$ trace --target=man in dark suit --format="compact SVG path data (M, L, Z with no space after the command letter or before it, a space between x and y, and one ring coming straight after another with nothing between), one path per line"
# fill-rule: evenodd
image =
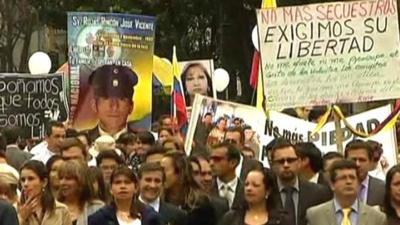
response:
M139 181L139 187L140 191L139 196L139 200L144 203L154 208L161 216L162 224L167 225L187 225L185 212L175 206L160 199L160 196L162 192L163 184L165 180L165 176L163 168L157 163L143 163L140 168L138 173Z
M99 121L97 126L87 131L91 142L95 141L99 136L107 134L116 139L123 133L128 131L127 120L128 116L132 113L134 106L132 98L134 93L134 87L138 82L138 75L128 67L124 66L110 65L104 65L94 70L89 79L89 83L93 89L94 98L91 102L92 109L97 115L98 121Z
M295 146L285 139L281 138L276 141L276 142L271 151L271 156L272 168L276 176L276 188L274 188L270 196L273 198L277 205L275 207L280 208L284 208L288 213L290 220L290 225L305 225L306 223L305 217L307 208L320 204L329 200L331 196L327 188L320 185L299 179L298 174L300 164L299 159L299 155Z
M385 183L382 181L367 174L368 173L373 163L373 152L369 144L362 140L357 139L348 143L345 148L345 158L350 159L356 162L357 167L360 178L360 188L358 194L358 198L364 203L371 206L378 205L383 206L384 197L385 193Z
M214 195L222 197L228 200L229 206L231 208L239 207L243 204L244 200L244 185L242 181L237 176L235 171L239 163L240 159L240 154L239 150L236 145L230 143L230 142L225 141L216 145L212 146L211 150L210 163L215 178L212 185L212 192Z
M248 158L243 156L242 151L244 144L244 137L243 130L239 127L232 127L234 128L230 128L226 131L224 140L231 143L236 145L240 152L240 158L239 163L236 169L236 174L240 179L243 183L244 182L247 175L250 170L256 167L262 166L261 162L257 160Z
M33 155L27 152L25 152L19 148L17 142L18 142L18 138L20 138L20 132L18 128L8 128L3 131L4 137L5 137L7 142L6 151L6 157L8 164L15 168L17 170L19 170L23 163L31 158Z

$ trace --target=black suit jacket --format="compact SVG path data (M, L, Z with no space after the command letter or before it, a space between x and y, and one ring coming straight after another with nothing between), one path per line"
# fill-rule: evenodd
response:
M16 211L12 205L8 203L4 200L0 199L0 225L17 225L19 224L17 215Z
M367 205L374 206L374 205L378 205L383 206L384 197L385 193L385 184L382 180L369 176L369 180L367 198Z
M111 207L112 206L107 205L97 211L88 217L88 225L119 225L118 218L117 220L116 212L115 208ZM160 216L154 209L149 206L147 206L140 212L141 216L141 224L144 225L162 225Z
M244 185L243 183L239 178L238 181L236 188L233 202L231 206L231 208L240 208L244 202ZM211 192L213 196L214 196L223 197L219 195L218 185L216 179L214 179Z
M185 212L177 207L171 204L161 200L160 202L159 213L161 217L162 223L164 225L187 225L187 220Z
M307 225L306 218L306 210L311 207L323 203L332 199L332 195L327 188L318 184L312 183L307 181L299 180L299 195L297 212L297 225ZM273 201L276 205L277 208L284 208L284 203L282 201L277 183L275 186L270 196L270 197L274 198Z
M229 206L228 201L224 198L217 196L210 196L210 200L213 207L216 215L217 220L218 224L219 222L225 214L226 213L229 211Z
M240 209L232 210L225 214L221 221L218 225L245 225L245 214L246 212L244 208ZM288 225L288 216L286 212L286 211L281 210L277 209L271 209L273 210L268 210L268 221L266 225Z

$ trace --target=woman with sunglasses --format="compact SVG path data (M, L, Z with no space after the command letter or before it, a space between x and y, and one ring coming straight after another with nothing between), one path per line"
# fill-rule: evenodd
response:
M245 184L245 202L242 206L229 211L223 218L220 224L221 225L288 225L288 219L285 211L271 207L274 205L273 198L268 198L273 188L273 180L268 171L260 167L250 170L246 177Z
M42 162L35 160L29 160L21 167L20 174L21 174L20 178L22 189L20 204L18 204L18 213L20 224L25 225L72 225L72 224L69 212L66 206L56 201L51 192L49 185L48 173L45 166Z
M146 206L136 199L135 194L136 196L138 180L132 170L126 166L122 166L115 169L112 174L110 180L110 191L112 196L112 200L110 204L105 206L90 216L88 220L90 225L107 225L111 224L120 225L161 225L161 221L159 215L150 207Z

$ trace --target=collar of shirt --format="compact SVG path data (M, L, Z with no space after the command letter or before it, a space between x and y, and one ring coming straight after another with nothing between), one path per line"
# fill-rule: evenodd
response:
M299 181L297 176L295 179L295 182L293 186L292 186L298 193L299 191ZM279 190L279 192L282 192L285 187L282 183L278 177L277 182Z
M112 137L116 140L118 139L121 134L128 132L128 131L127 127L124 128L118 132L113 135L110 134L103 130L99 124L98 128L100 136L107 135L111 136Z
M343 209L337 201L335 197L333 200L335 209L335 213L341 213L342 209ZM353 203L351 207L353 213L354 212L358 213L358 200L356 199Z
M308 181L314 183L318 183L319 173L315 173L315 175Z
M144 200L143 199L140 194L139 196L139 200L143 203L150 206L157 212L159 212L160 204L160 197L156 197L158 198L152 202L148 203Z
M365 188L368 187L369 181L369 175L367 175L367 177L361 182L361 186L362 184Z
M238 179L236 176L234 179L227 183L225 183L222 181L217 177L217 182L218 190L221 190L221 186L224 185L228 186L231 190L234 193L236 189L238 183Z
M240 177L243 164L243 157L240 153L240 160L238 165L235 170L235 173L237 177Z

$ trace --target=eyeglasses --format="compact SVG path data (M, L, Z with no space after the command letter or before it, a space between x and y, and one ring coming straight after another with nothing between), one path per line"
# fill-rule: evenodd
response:
M274 163L277 163L281 165L284 165L286 161L288 164L291 164L298 160L298 157L293 157L291 158L285 158L277 160L273 160Z
M231 144L238 144L236 140L232 139L227 139L223 140L223 142L227 142Z
M228 157L222 156L210 156L210 160L211 160L215 162L219 162L227 158Z

